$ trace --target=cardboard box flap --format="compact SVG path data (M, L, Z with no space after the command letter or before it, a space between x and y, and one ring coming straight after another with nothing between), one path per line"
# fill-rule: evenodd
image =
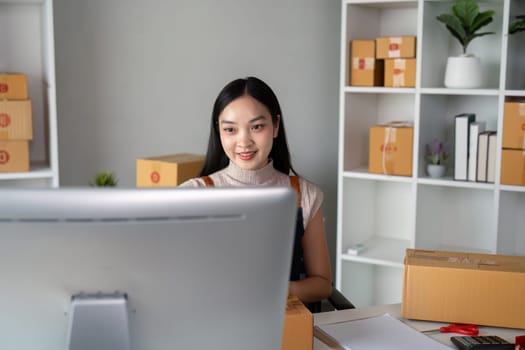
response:
M158 156L143 158L141 159L151 160L155 160L169 162L175 162L179 163L180 162L201 161L205 158L201 155L192 154L188 153L181 153L179 154L175 154Z

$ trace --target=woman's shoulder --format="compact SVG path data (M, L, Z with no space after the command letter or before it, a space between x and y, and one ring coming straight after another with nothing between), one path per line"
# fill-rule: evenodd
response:
M322 201L324 196L323 192L319 186L313 182L309 180L302 177L299 177L300 188L301 190L302 195L312 198L317 198Z
M206 187L203 179L199 177L195 178L193 178L186 181L177 186L179 187L184 188L185 188Z

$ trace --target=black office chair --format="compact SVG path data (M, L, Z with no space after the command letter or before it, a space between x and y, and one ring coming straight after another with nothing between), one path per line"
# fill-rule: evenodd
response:
M332 289L332 294L328 297L319 302L309 303L305 305L312 313L316 313L320 312L337 310L354 309L355 307L339 290L334 287Z

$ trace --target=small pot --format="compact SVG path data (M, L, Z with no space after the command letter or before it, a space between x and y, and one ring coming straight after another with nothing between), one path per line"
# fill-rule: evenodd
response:
M483 82L483 73L480 60L478 57L471 55L464 55L457 57L449 57L447 61L444 84L447 88L477 88L481 86Z
M444 176L445 176L446 170L446 166L441 164L427 164L427 172L430 177L435 178L440 178Z

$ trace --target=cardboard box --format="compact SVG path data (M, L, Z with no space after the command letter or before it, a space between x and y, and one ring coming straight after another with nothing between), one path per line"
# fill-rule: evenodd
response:
M503 135L502 144L502 148L525 149L525 101L506 101L504 105Z
M408 249L405 258L402 309L402 317L412 319L459 323L514 328L525 328L525 319L524 315L525 305L525 256L512 256L436 251L429 251Z
M9 100L23 100L28 99L27 79L25 74L0 74L0 100L8 99Z
M184 153L137 159L136 164L137 169L136 182L136 187L174 187L191 178L198 177L204 161L204 156Z
M412 58L416 57L416 36L398 36L396 37L382 37L376 38L376 58L380 59L397 58Z
M284 323L282 343L282 350L313 350L313 315L302 303L296 296L290 295L287 300L287 304Z
M383 86L384 64L382 60L377 60L375 57L375 40L352 40L351 45L350 80L350 84L353 86Z
M0 140L28 140L32 139L32 106L30 100L11 101L5 100L0 102Z
M0 172L25 172L29 171L30 167L29 156L29 141L21 140L17 140L15 141L0 141Z
M396 59L385 59L384 82L384 87L415 87L416 69L416 59L411 59L400 58Z
M501 171L500 182L501 184L521 186L525 186L525 150L503 149L501 156Z
M369 172L373 173L390 175L411 176L412 172L413 138L413 128L410 123L404 122L394 122L390 124L371 126L369 136Z

